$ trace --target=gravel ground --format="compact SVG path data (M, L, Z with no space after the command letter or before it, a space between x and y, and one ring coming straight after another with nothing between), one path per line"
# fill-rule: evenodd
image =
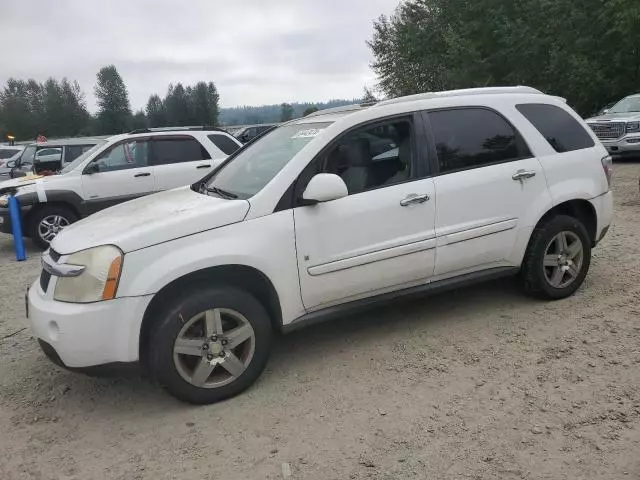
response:
M584 287L572 298L549 304L522 297L510 279L380 309L365 315L311 328L279 339L269 367L254 387L235 399L207 407L192 407L179 403L132 370L97 379L64 371L51 364L39 350L24 321L24 287L38 275L38 257L30 244L31 259L21 264L12 261L10 237L0 236L0 479L383 479L411 478L536 479L640 479L640 195L638 189L640 162L622 162L615 165L616 220L608 236L596 252Z

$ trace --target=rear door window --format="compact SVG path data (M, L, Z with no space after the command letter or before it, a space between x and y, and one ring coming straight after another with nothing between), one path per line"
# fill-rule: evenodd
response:
M162 137L153 139L153 165L164 165L202 160L211 158L206 150L194 137L186 136L176 136L172 137Z
M530 152L519 132L500 115L490 109L469 107L429 112L429 116L438 158L440 173L444 173L482 167L488 165L518 160L531 157Z
M563 109L553 105L547 104L519 104L516 107L521 114L544 136L547 141L558 153L562 153L572 151L594 147L595 144L592 138L576 119Z
M222 151L225 155L229 155L233 153L240 148L239 145L226 135L218 134L212 134L207 136L215 146Z

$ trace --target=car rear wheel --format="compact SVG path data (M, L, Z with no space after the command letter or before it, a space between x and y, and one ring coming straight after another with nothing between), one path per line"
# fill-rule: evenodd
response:
M525 291L534 296L546 299L558 299L565 298L573 294L582 284L588 272L591 258L591 241L584 225L577 219L569 216L559 215L540 225L535 229L530 240L523 264L521 275Z
M271 345L271 325L266 310L253 296L239 289L222 287L201 287L176 299L159 319L150 339L149 350L149 366L152 373L167 391L179 399L193 404L209 404L237 395L250 386L260 375L267 363Z
M63 206L54 205L50 206L45 206L37 210L29 219L28 234L36 245L43 250L48 248L50 243L57 234L69 225L77 221L77 217L74 212Z

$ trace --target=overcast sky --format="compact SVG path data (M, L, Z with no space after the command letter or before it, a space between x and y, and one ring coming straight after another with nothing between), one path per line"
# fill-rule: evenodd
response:
M354 98L362 94L363 87L375 85L375 78L369 67L371 53L365 43L372 35L372 21L380 15L392 13L400 0L52 0L0 0L0 37L2 48L0 59L0 87L11 77L43 81L50 76L77 80L85 93L89 110L95 111L93 91L96 73L101 66L115 64L127 86L133 110L143 108L150 94L157 93L163 96L170 82L192 84L200 80L216 82L223 106L270 104L288 101L319 101L334 98Z

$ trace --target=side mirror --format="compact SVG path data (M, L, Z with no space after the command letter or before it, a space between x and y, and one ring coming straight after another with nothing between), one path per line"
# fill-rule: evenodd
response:
M100 168L97 162L91 162L85 169L83 173L89 175L97 173L99 173L100 169Z
M7 162L5 166L8 168L15 168L16 166L16 162L15 160L11 160Z
M602 113L602 114L606 114L609 113L609 109L607 108L603 110Z
M348 196L348 190L346 184L338 175L322 173L316 175L311 179L303 193L302 199L304 205L310 205L339 199Z

